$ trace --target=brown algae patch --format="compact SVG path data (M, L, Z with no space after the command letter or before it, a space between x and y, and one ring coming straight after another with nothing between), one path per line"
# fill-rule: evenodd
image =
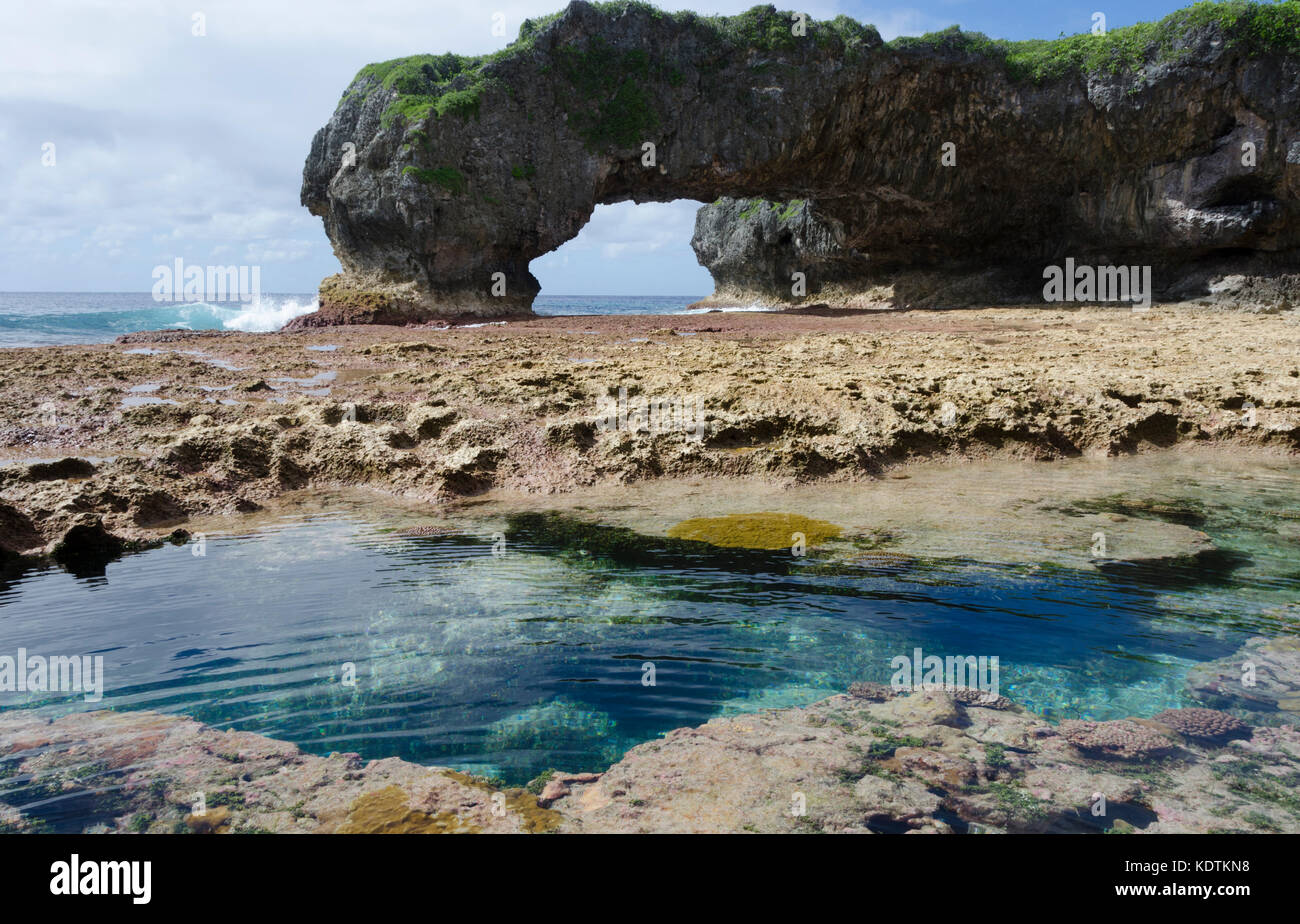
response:
M525 832L531 834L549 833L557 829L564 820L564 816L557 811L540 806L536 797L522 787L503 791L505 798L505 807L519 817ZM475 788L493 794L499 791L486 781L455 770L444 770L443 775L463 785Z
M463 822L455 812L444 812L434 815L410 808L408 793L399 786L391 786L367 793L357 798L350 807L347 820L335 830L340 834L472 834L481 833L482 829L476 825Z
M668 529L667 535L672 538L700 541L720 547L777 550L791 547L796 541L796 534L802 534L806 546L814 546L839 537L842 531L838 525L796 514L767 512L736 514L715 517L700 517L684 520Z

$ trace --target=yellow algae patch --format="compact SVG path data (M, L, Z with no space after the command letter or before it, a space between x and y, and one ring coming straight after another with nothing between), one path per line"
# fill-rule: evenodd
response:
M563 815L556 811L539 806L537 798L524 789L517 788L502 791L505 798L505 807L519 817L526 833L533 834L548 833L558 828L563 820ZM488 793L500 792L484 780L453 770L444 770L443 775L464 785L472 787Z
M408 794L399 786L393 785L386 788L367 793L357 798L350 807L347 820L335 830L340 834L468 834L481 833L481 827L464 822L453 812L445 812L434 815L410 808Z
M186 816L185 823L195 833L229 833L230 813L229 808L225 806L218 806L208 809L203 815L191 814Z
M765 512L746 514L735 514L717 517L691 518L676 524L666 532L672 538L702 541L720 547L771 550L790 548L796 541L795 534L802 534L806 546L813 546L841 535L842 529L834 524L796 514Z

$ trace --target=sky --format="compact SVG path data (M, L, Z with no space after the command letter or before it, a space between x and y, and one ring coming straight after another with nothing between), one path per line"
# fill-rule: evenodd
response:
M563 0L512 3L427 0L5 0L0 6L0 291L149 291L154 267L173 263L260 266L263 292L306 293L339 268L320 221L299 204L302 167L314 133L327 122L350 79L366 63L419 53L483 54L509 44L523 19L556 11ZM600 205L580 236L531 264L544 293L562 295L703 295L713 288L689 246L697 202ZM1105 13L1110 28L1161 17L1191 1L1126 0L1123 5L1044 0L931 0L897 5L819 0L796 7L817 20L844 14L875 25L886 39L958 25L1002 38L1021 39L1089 31L1094 10ZM659 3L662 8L733 14L755 5L752 1L700 0L695 4ZM494 14L504 15L506 37L493 35ZM196 35L195 14L202 14L204 35Z

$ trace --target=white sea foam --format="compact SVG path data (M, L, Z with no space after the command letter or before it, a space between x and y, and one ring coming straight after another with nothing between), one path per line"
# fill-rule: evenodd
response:
M781 310L773 306L754 303L748 306L691 308L682 310L676 313L690 315L714 312L730 313L741 312L769 312Z
M317 310L318 306L316 299L303 303L291 298L278 301L272 298L262 297L234 313L232 317L223 319L223 328L248 332L272 331L278 329L294 318Z
M159 318L159 327L191 329L223 329L247 332L261 332L277 330L293 318L317 310L316 299L300 301L294 298L277 299L269 296L263 296L251 302L227 305L202 302L189 303L177 306L172 315Z

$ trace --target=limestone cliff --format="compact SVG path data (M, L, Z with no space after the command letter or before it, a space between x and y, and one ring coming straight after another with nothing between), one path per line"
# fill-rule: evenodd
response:
M841 303L855 296L863 281L871 276L868 259L846 245L844 225L820 213L808 199L783 203L723 198L699 210L691 243L700 264L708 268L715 280L715 294L697 304L701 306L792 306L833 296Z
M576 236L599 202L736 199L814 200L820 226L839 228L848 264L870 261L863 285L908 273L967 279L985 274L1012 289L1040 288L1043 265L1064 260L1152 265L1161 291L1202 289L1227 272L1266 276L1294 272L1300 256L1300 2L1200 4L1153 24L1047 42L1007 43L956 30L884 44L875 29L844 17L820 23L762 6L734 18L669 13L641 3L572 3L560 14L524 24L518 40L501 52L477 58L429 54L367 66L354 78L330 121L315 137L304 171L302 202L322 219L345 272L322 285L322 310L298 323L394 322L452 316L527 314L538 286L528 262Z

